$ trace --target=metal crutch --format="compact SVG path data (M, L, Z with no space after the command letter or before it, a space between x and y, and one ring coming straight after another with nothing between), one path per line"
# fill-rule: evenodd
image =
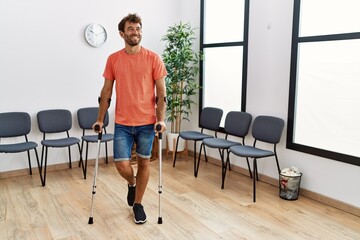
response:
M95 169L93 182L92 193L91 210L91 214L88 221L88 224L93 224L93 212L94 208L93 206L95 198L96 190L96 184L98 169L99 156L100 152L100 148L102 136L102 131L100 131L100 127L99 125L95 125L94 130L98 132L97 150L97 157L95 163Z
M159 182L158 186L159 200L159 211L158 224L162 224L162 220L161 205L162 184L162 132L160 132L161 128L161 126L159 123L156 127L156 131L158 132L159 146L159 154L158 152L159 156Z

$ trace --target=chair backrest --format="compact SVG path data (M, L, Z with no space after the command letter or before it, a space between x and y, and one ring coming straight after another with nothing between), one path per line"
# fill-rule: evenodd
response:
M230 111L226 116L224 129L226 133L232 135L244 138L248 133L252 119L252 115L246 112L236 111Z
M72 115L70 111L69 110L61 109L52 109L50 110L45 110L38 112L37 117L38 122L39 130L44 133L55 133L68 131L71 129L72 125Z
M85 107L87 108L82 108L77 111L78 122L81 129L92 129L92 125L96 122L98 114L98 107ZM109 123L109 115L107 110L105 116L104 120L103 127L107 127Z
M257 140L269 143L276 144L279 142L281 137L284 126L284 120L280 118L271 116L257 116L254 121L253 123L252 132L253 137Z
M0 113L0 137L6 138L7 137L14 137L26 135L30 132L31 128L31 119L29 114L25 112L8 112L4 113Z
M218 131L220 126L221 119L223 114L223 110L218 108L212 107L204 107L206 108L202 109L200 116L200 127L206 129L212 130L214 131Z

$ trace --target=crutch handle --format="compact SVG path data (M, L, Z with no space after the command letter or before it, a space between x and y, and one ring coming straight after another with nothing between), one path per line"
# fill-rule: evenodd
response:
M162 132L160 132L162 127L160 124L157 124L156 126L156 130L158 133L159 140L160 139L162 139Z
M100 131L100 125L96 124L94 127L94 129L97 133L98 131L98 140L101 140L102 138L102 131Z

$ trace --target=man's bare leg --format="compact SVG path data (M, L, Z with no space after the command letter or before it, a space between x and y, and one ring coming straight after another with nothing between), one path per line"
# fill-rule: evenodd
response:
M119 161L115 162L115 165L120 175L127 181L130 186L134 186L136 184L135 204L136 203L142 204L141 203L144 195L148 182L150 174L150 163L149 165L150 160L139 157L138 156L137 164L138 162L138 167L136 177L135 179L134 175L134 171L130 163L130 161Z
M127 181L129 185L135 185L136 181L135 183L134 171L130 163L130 160L125 160L127 161L117 161L116 160L115 165L117 169L117 170L122 177Z
M149 165L150 160L139 157L138 156L137 161L138 167L136 177L136 186L135 203L137 203L141 204L143 198L148 182L150 174L150 163Z

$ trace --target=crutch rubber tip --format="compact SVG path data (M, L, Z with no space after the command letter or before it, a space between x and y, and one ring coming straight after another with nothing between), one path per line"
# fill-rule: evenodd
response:
M162 217L159 217L158 220L158 224L162 224Z
M88 225L89 224L93 224L93 217L89 217Z

